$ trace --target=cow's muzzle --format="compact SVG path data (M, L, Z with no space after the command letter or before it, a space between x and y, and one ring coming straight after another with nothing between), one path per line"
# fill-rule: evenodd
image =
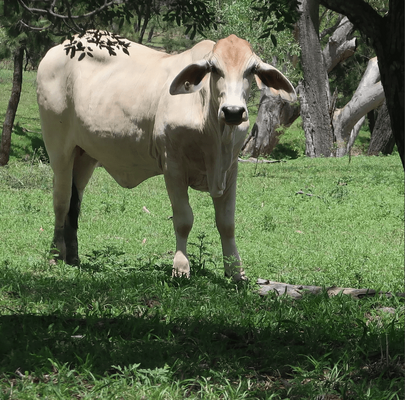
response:
M248 119L248 113L246 108L245 107L237 106L223 106L221 110L219 115L220 117L226 124L231 125L239 125L243 122L247 121Z

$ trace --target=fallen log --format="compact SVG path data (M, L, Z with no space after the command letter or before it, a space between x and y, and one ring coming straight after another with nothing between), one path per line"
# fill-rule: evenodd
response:
M302 298L305 293L320 294L326 291L329 297L335 296L341 293L349 295L355 299L361 299L367 297L374 297L375 295L379 295L392 298L393 294L389 292L377 292L372 289L366 289L344 288L334 286L330 287L313 286L305 285L294 285L285 283L277 282L259 278L256 283L260 286L258 293L262 296L269 294L271 292L275 293L279 296L286 295L298 299ZM396 296L403 297L405 298L405 293L397 293Z

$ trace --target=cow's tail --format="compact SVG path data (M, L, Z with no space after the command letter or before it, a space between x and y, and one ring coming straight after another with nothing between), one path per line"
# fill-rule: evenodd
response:
M73 265L79 265L78 250L77 235L78 223L78 219L80 211L80 198L78 190L74 182L72 182L72 187L69 210L65 220L64 235L64 239L66 250L66 256L65 260L68 264Z
M78 228L78 220L80 212L80 205L81 203L78 191L76 186L74 180L72 180L72 189L71 194L70 205L67 217L67 220L68 224L72 229L77 230Z

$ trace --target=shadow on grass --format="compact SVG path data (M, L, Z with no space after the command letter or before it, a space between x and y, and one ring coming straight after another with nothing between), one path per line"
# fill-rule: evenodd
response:
M12 139L12 145L10 151L10 156L14 157L17 159L22 159L29 160L34 158L35 156L40 158L43 162L49 162L49 158L45 148L45 145L42 137L41 132L36 132L28 130L23 127L18 123L13 126L13 134L18 136L23 140L17 141Z
M289 159L297 159L300 155L300 153L297 147L294 143L290 143L282 144L279 143L274 149L271 154L271 157L276 160Z
M110 318L100 318L96 316L80 317L69 316L64 313L49 315L33 315L21 313L0 317L0 372L10 376L20 367L21 371L42 372L51 370L51 359L62 365L66 363L73 369L80 370L85 361L93 374L100 376L116 372L113 366L129 366L139 362L142 368L162 368L166 365L173 367L178 379L190 379L199 376L212 376L217 371L229 370L229 378L245 374L247 368L258 369L271 372L270 364L280 362L285 356L277 356L278 350L272 351L274 336L271 330L263 330L259 333L252 327L243 327L215 318L207 318L202 315L186 317L182 316L169 318L163 310L158 296L146 295L139 299L139 315ZM185 290L194 285L187 279L168 279L165 283L171 286L175 286L174 290ZM225 279L215 279L217 283L222 284L225 292L229 284ZM62 296L76 296L68 290ZM38 301L38 295L30 300ZM87 307L95 307L93 302Z
M270 296L259 298L251 284L237 285L210 270L202 269L190 279L171 279L171 256L157 264L150 260L141 260L135 265L118 249L111 247L88 255L80 269L60 264L54 267L51 275L46 276L37 271L28 273L7 269L6 278L10 288L7 293L14 314L0 316L0 374L11 377L17 369L39 375L51 370L53 361L79 371L86 368L98 377L116 373L114 366L124 367L139 363L142 368L154 369L169 366L178 380L226 375L229 380L247 379L264 380L274 376L290 379L294 373L292 366L308 363L308 359L329 359L332 366L343 359L354 364L360 372L364 366L380 358L380 336L352 316L359 304L344 296L331 300L326 296L308 296L298 302L289 298ZM403 353L403 335L393 330L390 334L390 355ZM49 304L49 309L33 314L25 310L35 304L39 311L45 302ZM111 306L122 311L122 316L108 317Z

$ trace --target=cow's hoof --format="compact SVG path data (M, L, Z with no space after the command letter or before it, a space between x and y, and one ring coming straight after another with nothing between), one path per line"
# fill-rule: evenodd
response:
M52 245L49 255L49 266L55 266L57 265L59 261L64 261L64 252L60 251L53 246Z
M172 273L172 277L184 277L189 278L190 276L190 267L189 262L187 258L181 251L177 251L174 258L173 265Z
M237 273L232 276L233 281L236 282L247 282L249 280L247 276L246 276L244 272L242 273Z
M80 261L78 257L76 256L72 256L74 257L67 257L65 262L67 262L65 263L71 266L75 266L75 267L80 265Z
M245 274L245 272L243 268L234 268L234 269L228 272L225 272L225 276L229 278L232 278L234 282L248 281L248 277Z
M179 271L173 268L172 271L172 277L181 277L190 278L190 272L184 271Z

